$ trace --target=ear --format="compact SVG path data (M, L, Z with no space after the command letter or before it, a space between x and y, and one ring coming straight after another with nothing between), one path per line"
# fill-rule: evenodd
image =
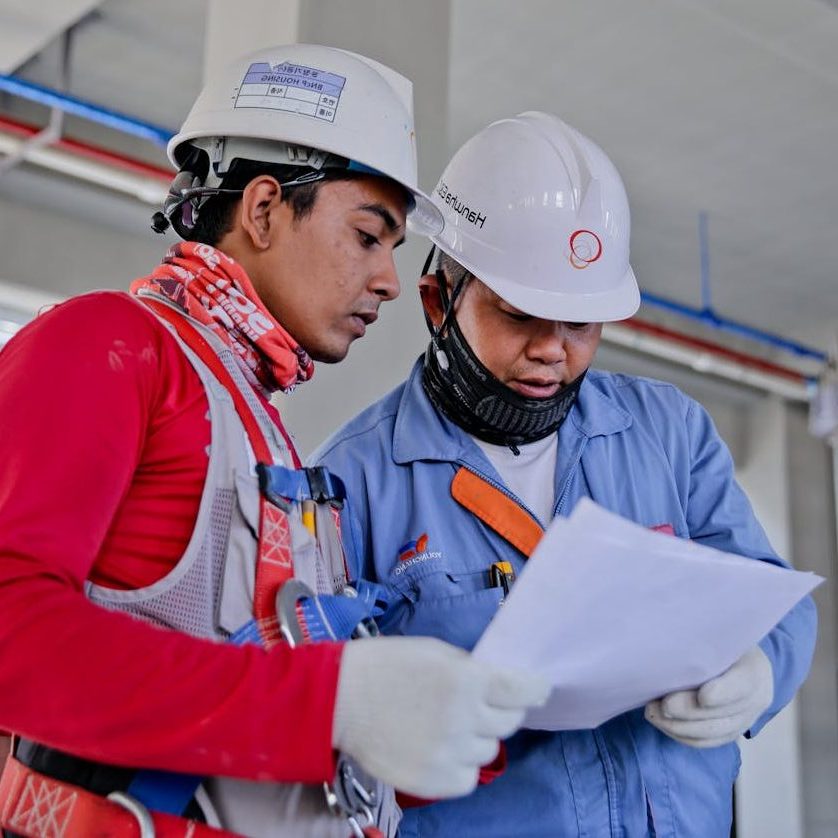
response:
M276 210L281 206L281 187L276 179L265 174L252 179L244 189L239 210L242 229L258 252L267 250L274 239L279 218Z
M439 328L442 322L444 315L444 310L441 295L439 289L439 281L436 274L431 273L421 277L419 281L419 289L421 301L424 309L427 315L435 328Z

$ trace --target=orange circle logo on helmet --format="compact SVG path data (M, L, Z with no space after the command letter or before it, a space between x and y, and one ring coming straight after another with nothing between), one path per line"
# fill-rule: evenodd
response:
M598 236L590 230L577 230L571 234L569 241L570 251L568 259L573 267L580 270L586 268L600 258L602 254L602 244Z

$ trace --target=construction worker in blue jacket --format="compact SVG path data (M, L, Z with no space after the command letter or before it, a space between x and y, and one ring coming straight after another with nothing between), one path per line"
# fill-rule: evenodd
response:
M582 496L637 523L729 552L782 566L734 476L732 458L703 407L667 383L590 369L604 322L629 318L639 307L639 291L629 260L630 215L624 186L612 162L595 143L552 115L530 112L491 124L467 142L453 157L433 195L447 222L433 241L440 254L436 272L424 275L418 285L433 339L406 382L346 425L314 455L345 481L351 502L351 523L364 576L380 584L390 606L381 624L387 633L434 636L471 650L499 606L508 580L520 570L541 529L555 516L568 515ZM733 786L741 762L736 739L754 735L790 700L808 672L815 638L816 613L808 597L724 674L695 689L667 695L590 730L558 732L522 730L506 742L508 765L501 777L464 797L407 809L399 831L402 836L689 836L713 838L730 835Z

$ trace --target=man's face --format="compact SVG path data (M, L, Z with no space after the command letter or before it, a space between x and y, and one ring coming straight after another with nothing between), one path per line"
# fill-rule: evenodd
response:
M382 178L364 177L356 179L323 183L320 187L311 213L295 221L290 203L281 203L272 211L278 213L275 237L251 278L258 294L269 311L316 361L337 362L345 357L352 341L364 335L367 326L375 321L380 303L396 298L400 290L393 257L394 249L405 239L406 197L401 187Z
M456 310L457 321L464 336L479 359L497 379L523 396L531 398L547 398L555 395L559 388L572 382L589 367L599 344L602 327L600 323L587 324L553 321L532 317L511 306L480 281L471 278L461 295Z

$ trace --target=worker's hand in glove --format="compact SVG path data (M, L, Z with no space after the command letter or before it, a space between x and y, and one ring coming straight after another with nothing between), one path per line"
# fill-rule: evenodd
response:
M771 663L759 646L753 648L722 674L696 689L671 693L646 705L644 718L663 732L681 743L700 748L714 747L731 742L747 731L773 701L773 675Z
M476 786L480 766L491 761L498 753L499 741L517 731L528 708L545 703L551 686L541 677L500 670L472 658L462 650L436 639L423 637L380 637L347 643L342 657L333 727L332 745L356 759L370 774L404 792L424 798L452 797L466 794Z

